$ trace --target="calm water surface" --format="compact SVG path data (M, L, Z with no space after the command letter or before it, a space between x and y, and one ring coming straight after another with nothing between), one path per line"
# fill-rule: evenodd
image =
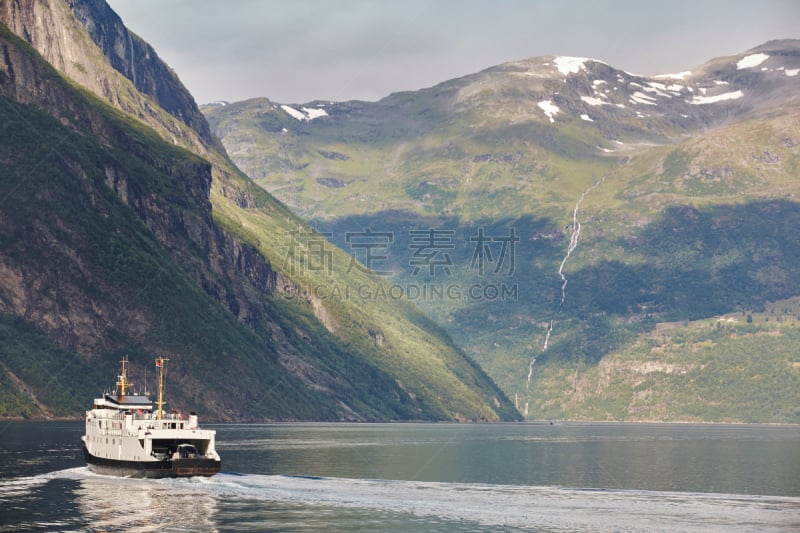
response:
M0 423L0 531L203 531L226 530L277 531L744 531L800 531L800 428L793 426L642 425L638 424L502 424L480 425L432 424L288 424L215 426L224 472L211 478L171 480L132 480L94 475L85 468L80 451L81 423Z

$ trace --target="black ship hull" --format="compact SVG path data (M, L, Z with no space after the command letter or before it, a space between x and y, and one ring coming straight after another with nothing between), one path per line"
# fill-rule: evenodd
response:
M221 461L207 458L184 458L172 460L136 461L118 460L95 457L83 445L83 453L89 469L98 474L137 478L168 478L202 476L212 476L220 471Z

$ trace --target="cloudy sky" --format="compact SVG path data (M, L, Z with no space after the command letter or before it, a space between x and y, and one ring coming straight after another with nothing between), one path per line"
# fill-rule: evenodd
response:
M739 53L773 38L800 38L800 0L675 0L651 2L636 0L372 0L107 0L129 28L149 42L178 75L200 104L218 100L236 101L263 95L280 103L302 103L314 100L378 99L396 91L416 89L481 70L500 63L547 54L593 57L627 71L645 75L689 70L711 58Z

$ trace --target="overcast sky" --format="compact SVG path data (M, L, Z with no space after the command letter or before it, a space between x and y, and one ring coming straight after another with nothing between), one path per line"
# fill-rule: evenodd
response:
M509 61L547 54L593 57L638 75L686 71L714 57L736 54L775 38L800 38L800 0L674 0L649 2L638 0L399 0L107 0L129 28L149 42L178 75L200 104L218 100L236 101L263 95L280 103L303 103L316 99L339 101L353 99L376 100L396 91L422 88Z

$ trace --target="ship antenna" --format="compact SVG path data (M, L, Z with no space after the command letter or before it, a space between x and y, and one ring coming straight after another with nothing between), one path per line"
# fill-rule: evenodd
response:
M162 419L163 407L164 402L163 399L163 393L165 378L166 363L169 359L163 357L159 357L155 359L159 374L159 385L157 407L158 405L158 419L161 420Z
M126 366L128 362L127 356L123 356L123 359L119 362L121 362L121 373L118 377L118 380L116 384L117 392L120 399L124 398L127 388L129 388L133 385L127 381L127 370Z

